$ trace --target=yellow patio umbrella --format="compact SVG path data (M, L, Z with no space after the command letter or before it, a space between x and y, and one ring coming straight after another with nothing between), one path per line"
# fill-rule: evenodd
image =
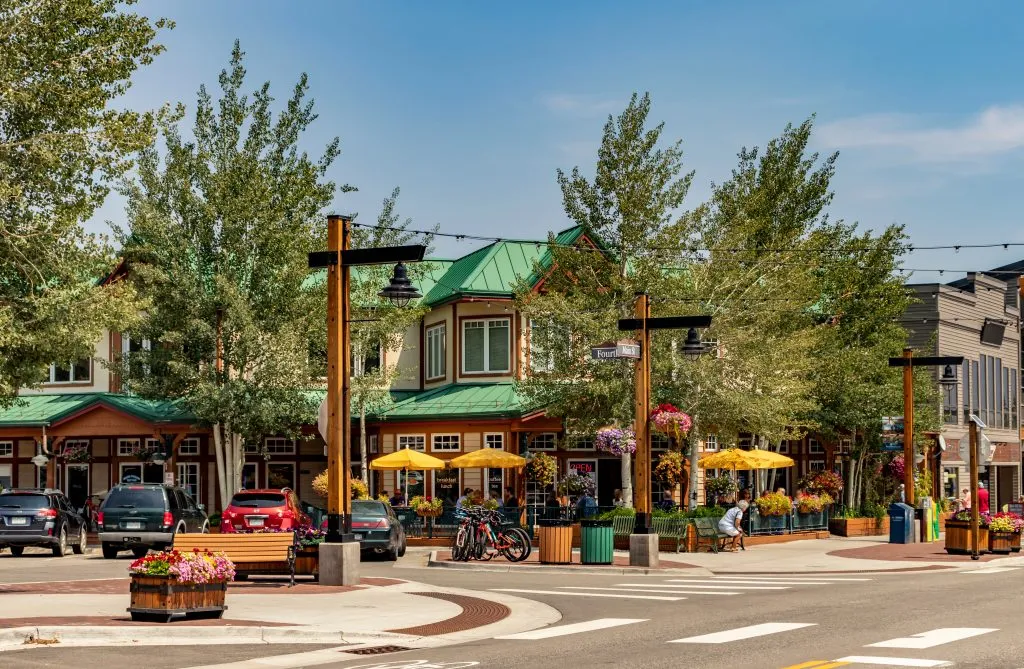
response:
M721 469L744 470L770 469L791 467L795 464L793 460L786 456L769 451L757 449L747 450L732 448L724 451L704 455L699 462L700 467L706 469Z
M446 465L445 461L418 451L405 448L377 458L370 463L370 468L377 470L406 470L405 502L408 506L408 470L431 470L444 469Z
M512 469L525 466L527 460L522 457L503 450L492 448L483 448L455 458L451 461L451 467L462 468L481 468Z

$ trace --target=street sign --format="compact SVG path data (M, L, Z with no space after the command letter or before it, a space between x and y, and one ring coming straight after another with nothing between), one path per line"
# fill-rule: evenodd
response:
M639 359L641 356L641 348L640 344L629 340L624 340L619 342L603 344L592 348L592 360L627 359Z
M882 451L893 452L902 452L904 447L902 441L883 441L882 446Z

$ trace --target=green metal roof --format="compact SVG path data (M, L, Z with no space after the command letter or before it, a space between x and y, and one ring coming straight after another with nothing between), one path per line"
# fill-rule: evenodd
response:
M19 397L13 405L6 409L0 409L0 426L13 426L36 427L48 426L66 417L96 404L104 404L150 423L192 423L196 421L196 417L181 406L179 401L148 400L126 395L111 393L86 393L68 394L49 394L27 395Z
M400 421L452 419L456 418L467 419L497 417L519 417L528 409L512 383L475 383L473 384L451 384L437 388L416 393L412 396L398 403L378 417L380 420Z

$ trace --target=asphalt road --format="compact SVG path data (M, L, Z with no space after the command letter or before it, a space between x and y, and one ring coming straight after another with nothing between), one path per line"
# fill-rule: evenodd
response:
M944 666L1010 669L1024 667L1023 568L966 574L952 570L913 574L862 574L780 577L611 576L576 574L525 574L401 568L382 562L364 564L364 575L390 576L439 585L479 590L532 590L508 593L540 601L558 609L564 618L546 634L568 625L583 625L588 630L547 638L492 639L443 648L357 658L321 666L370 669L455 669L472 666L484 668L667 667L705 668L722 667L828 669L841 666ZM294 648L271 646L260 648L217 648L214 658L204 649L170 648L76 650L52 648L4 654L5 667L102 666L115 662L120 666L183 667L255 657L296 652ZM41 580L54 577L55 562L48 557L14 560L0 555L0 580ZM120 576L125 565L88 557L59 560L61 579ZM898 663L866 665L863 656L892 658ZM764 635L745 638L739 629L757 625ZM607 628L595 629L604 619L621 619ZM724 632L719 638L689 639Z

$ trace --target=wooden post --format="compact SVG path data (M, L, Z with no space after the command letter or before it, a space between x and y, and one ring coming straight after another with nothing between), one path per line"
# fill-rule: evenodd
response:
M974 420L969 420L969 467L971 502L971 542L972 550L971 554L972 560L978 560L981 548L979 544L979 526L978 489L979 485L978 476L977 449L978 440L977 435L977 426Z
M636 510L634 534L645 534L649 533L651 508L651 455L648 425L650 408L649 396L650 372L650 332L647 326L647 320L650 316L650 307L648 295L642 293L636 296L635 317L642 320L642 328L636 332L641 345L640 357L635 364L635 414L634 425L636 441L634 504Z
M913 392L913 369L912 365L913 355L912 349L908 347L903 350L903 357L907 359L907 364L903 369L904 435L904 471L905 503L912 507L915 505L914 494L914 473L915 469L913 441L914 437L913 425L914 421Z
M328 217L328 250L336 254L336 262L328 265L327 289L327 346L328 368L327 391L328 415L327 438L328 466L328 541L340 543L349 532L351 500L349 489L351 476L349 447L351 435L349 396L350 357L348 331L349 319L348 268L343 266L342 252L349 247L350 240L351 218L334 215Z

